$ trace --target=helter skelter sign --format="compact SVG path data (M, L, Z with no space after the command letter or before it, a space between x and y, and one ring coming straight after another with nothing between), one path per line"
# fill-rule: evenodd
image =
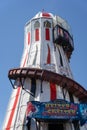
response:
M74 119L78 120L78 113L79 115L78 110L78 105L73 103L68 102L64 100L53 100L55 101L45 102L40 102L42 103L35 101L28 102L26 116L27 114L27 118L31 118L44 119L44 120L47 119L62 119L64 120L69 119L76 120Z

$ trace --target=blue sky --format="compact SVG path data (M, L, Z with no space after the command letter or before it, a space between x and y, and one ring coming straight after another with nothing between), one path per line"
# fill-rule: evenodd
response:
M86 89L87 89L87 67L87 18L87 0L39 0L30 0L32 1L26 0L0 0L0 93L1 91L0 98L0 128L2 124L4 119L8 103L11 94L12 88L10 82L8 78L8 72L10 68L12 68L19 67L22 55L24 44L24 27L26 22L32 18L35 14L44 9L44 11L53 13L62 17L67 20L71 27L74 38L74 43L75 49L73 52L70 62L71 69L73 73L74 79L79 83Z

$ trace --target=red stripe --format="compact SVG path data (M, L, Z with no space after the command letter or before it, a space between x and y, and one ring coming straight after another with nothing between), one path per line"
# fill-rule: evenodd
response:
M12 121L15 111L15 110L17 106L18 99L21 91L21 87L19 87L18 86L16 95L15 99L12 109L11 114L10 112L10 116L6 127L6 130L10 130L11 125ZM24 62L23 67L24 67L26 62L28 53L27 52Z
M30 31L28 34L28 46L30 43Z
M47 64L50 64L51 63L51 59L50 48L48 44L47 43L48 48L48 52L47 59Z
M50 83L50 100L55 100L56 98L56 85L52 83ZM47 43L48 49L48 53L47 60L47 64L50 64L51 63L51 59L50 48L48 44Z
M52 83L50 83L50 100L55 100L56 98L56 85Z
M45 34L46 32L46 40L50 40L50 35L49 28L46 28L45 32L46 30Z
M16 96L13 106L10 116L6 129L6 130L10 130L10 128L12 121L13 116L16 108L19 96L21 89L22 88L18 87Z
M35 32L35 41L39 41L39 29L36 29Z
M27 52L25 59L23 66L24 68L27 58L28 54Z

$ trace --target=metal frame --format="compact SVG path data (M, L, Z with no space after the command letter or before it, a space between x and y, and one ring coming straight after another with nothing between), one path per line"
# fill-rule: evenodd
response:
M75 81L63 75L61 75L57 73L55 73L51 71L41 69L33 68L16 68L9 70L8 77L13 87L14 88L15 88L14 85L15 81L14 83L11 81L16 80L18 79L20 82L23 89L25 89L24 87L24 83L26 78L33 78L41 80L41 82L44 81L46 81L54 83L61 86L62 87L66 89L77 97L78 97L79 101L86 102L87 102L87 90L86 90L79 84Z

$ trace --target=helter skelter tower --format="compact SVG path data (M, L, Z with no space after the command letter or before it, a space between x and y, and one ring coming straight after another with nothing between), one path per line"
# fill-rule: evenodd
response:
M73 38L72 33L71 35L70 27L65 20L58 16L55 16L50 13L40 12L28 22L26 23L25 27L24 46L24 50L22 58L20 67L9 70L8 76L11 83L14 89L13 90L8 107L7 114L3 128L3 130L82 130L86 130L86 124L85 126L87 111L87 91L79 84L73 79L72 73L70 69L69 63L71 55L74 49ZM82 115L83 112L83 117Z

